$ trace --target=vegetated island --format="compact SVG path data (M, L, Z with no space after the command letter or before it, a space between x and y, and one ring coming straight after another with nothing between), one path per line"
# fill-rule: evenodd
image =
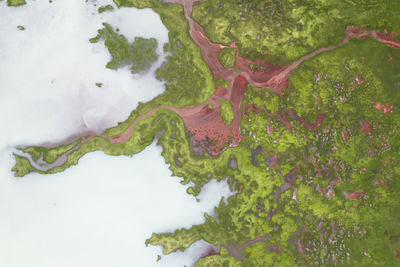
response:
M157 47L157 40L154 38L147 39L140 37L135 37L134 43L129 43L125 36L117 33L113 30L112 26L106 23L103 23L104 28L98 30L98 35L88 40L92 43L96 43L104 39L104 43L112 57L111 61L107 63L106 67L114 70L124 66L129 66L132 73L135 74L147 70L156 61L158 57L155 51Z
M205 215L205 223L170 233L154 233L145 243L163 246L163 254L186 249L200 238L215 246L203 255L195 266L311 266L330 265L353 266L398 266L400 256L400 217L400 117L398 108L400 104L400 41L395 33L400 31L400 3L368 0L350 1L317 1L289 0L264 2L227 0L221 1L172 0L167 3L154 0L114 0L118 7L151 8L160 15L162 21L169 31L169 45L163 48L171 52L166 61L156 72L157 78L166 82L166 92L147 103L140 104L127 120L101 134L83 137L74 143L52 148L30 147L25 149L25 154L15 155L17 162L13 169L18 177L34 171L43 174L59 172L77 163L80 157L91 151L101 150L110 155L132 155L141 151L156 139L163 149L162 154L175 176L184 177L183 184L194 183L187 191L195 196L212 177L226 178L235 194L217 207L215 217ZM52 161L57 163L37 165L38 157Z
M7 5L10 7L14 7L21 6L26 4L26 1L24 0L7 0Z

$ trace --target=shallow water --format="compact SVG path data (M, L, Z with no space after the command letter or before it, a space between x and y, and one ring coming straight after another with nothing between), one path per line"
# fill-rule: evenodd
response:
M226 182L210 182L199 197L200 202L186 193L187 186L182 186L178 177L171 177L171 173L160 154L162 149L154 144L141 153L132 157L109 157L100 152L90 153L81 159L78 166L71 167L62 173L51 175L31 174L21 179L14 178L10 170L15 162L12 156L13 146L24 145L54 143L88 131L99 132L125 119L138 103L150 100L164 90L163 84L155 79L154 71L163 61L162 44L168 41L167 31L156 14L150 10L122 9L97 15L97 8L112 1L91 1L87 3L81 0L57 1L28 1L27 7L7 8L5 1L0 2L0 84L0 123L2 131L0 137L0 266L15 267L78 266L190 266L204 250L205 242L197 242L187 251L164 256L159 263L154 262L161 251L160 247L145 247L144 242L154 232L166 232L204 222L203 212L211 213L222 197L232 195ZM95 36L103 21L115 26L130 40L137 36L158 38L160 58L150 71L140 76L132 76L128 70L113 71L104 68L110 57L103 44L89 44L88 39ZM103 87L97 88L95 82L103 82ZM18 25L25 26L25 31L17 30Z

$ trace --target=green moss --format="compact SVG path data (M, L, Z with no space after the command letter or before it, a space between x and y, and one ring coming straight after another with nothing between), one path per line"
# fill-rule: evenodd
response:
M59 157L68 151L69 151L78 145L81 141L81 139L78 139L78 140L70 144L66 145L61 145L57 147L46 150L43 154L43 160L48 163L54 163L58 157Z
M221 1L208 0L196 2L193 7L192 17L204 28L206 34L212 42L228 45L234 41L239 47L241 56L254 60L262 59L279 64L287 64L321 47L326 47L337 44L345 38L345 30L347 26L354 25L368 29L393 32L399 32L400 18L400 3L391 1L368 0L348 1L337 0L329 1L296 0L270 1L263 2L256 0L245 1L227 0Z
M105 40L104 43L112 57L111 61L107 63L106 67L114 70L125 66L129 66L132 73L138 73L147 70L156 61L158 57L155 51L157 47L157 40L153 38L149 39L145 39L140 37L136 37L134 43L129 43L127 39L122 35L115 33L111 26L107 23L103 23L104 28L99 30L97 36L90 39L90 43L96 43L101 40Z
M225 99L222 99L221 102L221 108L220 113L223 120L226 125L230 125L231 124L233 120L235 115L233 110L231 102Z
M15 174L16 177L22 177L30 173L35 170L31 165L28 159L24 157L19 156L15 154L14 153L15 160L16 158L16 163L12 170Z
M163 149L162 155L175 176L184 177L182 184L194 183L186 192L196 196L211 177L229 178L228 183L236 195L226 200L227 204L222 200L214 211L215 217L205 215L205 222L187 229L179 229L172 233L155 233L147 240L147 244L162 246L165 254L188 248L194 242L201 239L214 245L221 245L221 255L200 259L196 266L302 266L332 264L333 253L343 266L397 266L396 254L400 248L398 220L400 220L400 155L398 149L400 142L400 116L396 110L400 104L399 85L399 70L400 51L370 39L356 39L335 50L321 54L301 64L290 76L290 87L279 96L265 89L249 85L243 101L240 128L241 141L237 147L230 147L214 158L194 154L182 119L172 111L162 109L139 122L133 130L131 138L125 144L111 143L105 138L95 137L67 156L67 162L44 173L59 172L77 163L82 156L92 151L100 150L109 155L132 155L141 151L156 139ZM179 106L203 103L214 91L219 82L214 80L201 57L201 53L190 38L182 7L151 0L138 1L115 1L118 5L152 8L158 13L169 31L171 57L167 57L167 62L158 72L159 78L168 82L166 93L147 103L140 104L127 120L103 133L109 136L121 134L138 117L164 104ZM301 6L278 9L288 1L269 1L267 5L276 5L277 16L293 16L288 10L304 15L304 20L323 17L324 12L334 12L336 7L315 12ZM283 53L294 53L291 58L321 44L318 31L302 40L297 44L312 42L312 46L298 47ZM17 165L13 168L18 176L34 170L26 159L16 156ZM311 125L320 113L327 116L318 126L311 130L292 114L300 115ZM241 261L230 254L223 244L243 247ZM393 104L394 113L385 113L374 108L376 102ZM296 166L298 171L292 184L286 191L279 191ZM231 1L216 2L221 13L235 17L236 13L225 12ZM277 44L271 42L271 47L266 54L276 59L280 58L279 54L268 54L279 50ZM329 187L336 195L330 196L322 191L340 176L337 185ZM356 199L345 198L346 193L363 191L363 197ZM246 27L231 29L232 38L244 34ZM298 242L314 252L305 256L299 252ZM372 129L369 134L362 130L362 123L369 120ZM238 168L231 169L228 164L235 157ZM332 2L314 1L310 5L327 5ZM30 149L30 154L38 156L41 148ZM210 1L196 3L197 8L204 8ZM317 20L308 26L315 30ZM181 166L174 163L178 154ZM220 28L227 24L223 21L218 24ZM357 75L365 82L356 82ZM383 182L386 186L377 185L377 180ZM198 87L202 89L199 94L194 94ZM340 6L348 4L332 1ZM386 61L389 53L393 61ZM344 138L344 130L349 134L348 138ZM247 28L248 34L252 34L252 28ZM276 155L276 164L271 163ZM292 199L297 191L297 200Z
M165 54L166 53L169 51L169 43L165 43L163 46L163 50Z
M20 25L18 25L17 28L22 31L25 30L25 27L24 27Z
M26 1L24 0L7 0L7 5L10 6L16 7L17 6L21 6L26 4Z
M167 61L157 72L157 77L161 80L166 81L166 91L162 98L165 104L181 107L191 105L199 105L203 103L215 92L214 80L208 66L203 60L200 48L194 43L190 36L188 23L184 16L183 7L179 4L169 4L154 0L146 0L142 1L132 0L119 0L114 2L119 6L123 6L141 8L151 8L160 15L161 20L169 31L169 51L171 55L167 57Z
M101 88L103 85L103 83L95 83L97 87Z
M229 86L229 82L226 80L222 78L218 78L215 82L215 87L221 86L223 88L228 88Z
M220 50L218 54L218 61L226 68L232 68L235 66L236 60L236 55L237 51L236 48L224 48Z
M33 160L35 161L39 159L46 150L45 148L41 147L29 147L21 151L25 152L23 153L27 153L30 154Z
M106 6L102 6L98 8L98 13L100 14L107 11L111 11L115 8L113 6L109 5L104 5Z

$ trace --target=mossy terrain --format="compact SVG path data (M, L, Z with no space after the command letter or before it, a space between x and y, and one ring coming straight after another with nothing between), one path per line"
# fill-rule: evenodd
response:
M221 64L222 65L226 68L232 68L235 66L236 60L236 52L237 52L235 48L223 48L225 49L221 49L218 54L218 59Z
M218 217L207 216L204 224L166 234L155 234L147 241L154 245L163 245L165 254L184 249L197 240L202 239L215 245L233 244L238 247L265 234L269 235L267 242L255 242L241 250L243 259L239 260L222 247L221 254L201 259L195 266L316 266L335 263L342 266L396 266L400 264L396 258L400 250L398 221L400 212L399 160L399 115L376 109L375 103L397 103L400 99L392 90L397 87L398 71L395 59L400 59L400 51L371 40L354 40L342 48L319 56L301 65L291 78L291 87L284 98L254 87L247 91L244 106L247 118L242 120L241 128L244 139L239 147L226 150L217 160L222 168L234 156L239 166L236 170L225 168L224 174L236 180L235 189L241 188L240 193L228 200L228 206L221 202L216 210ZM306 114L310 123L316 122L311 118L322 112L329 115L316 130L308 130L302 122L289 118L290 131L277 115L293 108L299 114ZM286 191L280 191L286 178L297 167L297 178ZM308 110L302 105L305 95L316 102L316 110ZM365 60L361 58L369 51L380 51ZM387 71L376 75L374 66L380 66ZM388 62L381 55L391 54L393 61ZM317 84L315 78L321 71L325 74ZM371 127L371 131L366 130L363 124L367 119ZM366 81L362 83L356 81L358 74ZM324 100L325 94L331 95Z
M169 31L169 55L166 62L157 72L159 79L166 81L166 92L147 103L141 103L126 121L83 144L76 150L69 154L65 163L46 172L35 170L27 159L17 156L13 170L19 177L34 171L45 174L60 172L77 163L82 156L92 151L101 150L110 155L132 155L141 151L155 140L163 149L162 155L175 176L184 177L183 184L194 183L187 191L196 196L211 178L226 179L235 195L219 203L214 216L205 215L205 223L186 229L179 229L171 233L155 233L147 240L147 244L163 246L163 254L185 249L199 239L220 247L220 254L198 259L197 266L399 266L400 244L400 179L400 113L400 50L378 42L374 38L351 39L349 43L331 51L322 53L304 62L291 73L288 87L281 96L249 84L241 108L243 115L240 122L240 143L224 150L218 157L200 156L193 152L190 137L181 118L170 110L162 109L137 123L129 140L123 144L109 142L106 137L121 134L140 116L162 105L182 106L203 104L224 81L213 79L208 67L203 60L199 49L190 38L182 6L150 0L115 1L117 5L153 9L158 13ZM268 1L267 6L273 5L275 11L266 12L268 20L279 21L281 26L262 30L273 36L259 38L278 40L260 53L255 53L258 43L246 51L246 43L241 40L241 54L284 62L288 62L314 49L343 39L346 22L369 28L394 30L396 17L386 2L360 1ZM227 44L239 36L252 33L252 27L260 27L254 23L235 28L230 26L230 35L216 34L226 26L211 27L227 24L219 18L235 14L237 5L230 7L231 1L206 1L195 3L193 17L205 27L207 35L215 41ZM298 32L289 32L301 36L295 47L279 40L285 34L287 16L291 16ZM36 158L50 153L47 148L28 148L25 152ZM229 102L221 101L221 116L229 121L232 108ZM199 14L203 9L210 13L210 26L201 21ZM298 26L312 19L317 21L302 28ZM371 11L372 2L382 9ZM55 150L60 152L72 148L63 146ZM360 7L365 8L365 14L355 12ZM348 7L339 15L343 21L339 21L337 11ZM324 42L320 32L325 32L327 38ZM246 12L251 13L249 1ZM267 7L260 2L260 10ZM355 18L349 18L352 11ZM304 21L294 19L302 17Z
M222 78L218 78L217 80L216 78L215 85L216 87L221 86L223 88L228 88L229 86L229 82L226 80Z
M17 6L21 6L26 4L26 1L24 0L7 0L7 5L10 6L16 7Z
M203 28L212 42L228 45L235 41L240 49L240 55L253 60L264 59L270 62L280 64L287 64L321 47L325 47L337 44L344 39L346 26L355 25L359 27L366 27L366 29L393 32L400 32L400 1L360 0L347 1L341 0L324 1L306 0L273 0L269 1L253 0L226 0L222 1L206 0L194 3L192 16Z
M107 63L106 67L115 70L121 67L129 66L132 73L138 73L147 70L156 61L158 57L155 51L157 47L157 40L153 38L149 39L139 37L135 37L134 43L129 43L125 36L114 32L113 28L108 23L103 23L104 28L99 30L97 36L90 39L90 43L96 43L101 40L104 40L104 43L112 57L111 61Z
M32 171L36 171L31 165L28 159L24 157L19 156L15 154L14 153L15 160L16 158L16 163L12 170L15 174L16 177L22 177L32 172Z
M221 108L220 113L223 120L226 125L230 125L234 118L234 111L233 111L231 102L225 99L222 99L221 102Z
M51 148L39 147L29 147L23 150L24 153L26 153L30 154L33 160L36 161L40 158L42 158L44 162L48 163L50 164L55 162L57 158L69 151L78 145L81 141L81 139L79 139L74 142L67 145L62 145L55 147Z
M111 11L115 8L113 6L109 5L104 5L106 6L102 6L98 8L98 13L100 13L100 14L107 11Z

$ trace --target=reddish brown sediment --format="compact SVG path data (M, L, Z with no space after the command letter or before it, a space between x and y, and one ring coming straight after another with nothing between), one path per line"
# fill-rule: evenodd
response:
M201 48L202 52L203 58L207 63L211 70L215 78L224 78L230 76L232 73L232 69L224 68L221 64L218 59L218 53L224 46L217 44L212 43L204 33L202 28L196 23L192 23L193 27L191 30L191 35L196 44Z
M389 113L393 113L393 107L390 103L386 103L383 107L383 110L384 114Z
M288 114L291 118L300 122L308 129L311 130L316 130L321 124L325 119L328 116L325 114L318 114L317 118L315 123L311 123L307 122L304 118L298 116L296 112L292 110L290 110L289 109Z
M363 121L365 122L361 122L362 126L362 129L360 129L364 132L369 133L371 132L371 128L370 124L368 120Z
M395 36L395 33L390 34L388 33L381 33L375 30L371 31L365 31L365 29L361 27L349 26L346 31L347 36L352 37L364 38L367 37L371 36L375 37L377 41L387 44L395 48L399 49L400 47L400 42L398 41L393 40Z
M218 86L214 95L218 97L224 97L227 93L227 89L225 88L220 87L222 86Z
M364 193L362 190L360 191L350 193L344 192L345 197L348 199L357 199L363 196L364 194Z
M185 16L189 24L190 33L193 40L201 49L203 58L210 68L214 78L223 78L229 82L229 88L218 87L214 95L204 104L196 107L190 106L182 108L176 108L169 106L161 106L137 118L132 124L121 136L107 137L111 143L124 143L129 139L137 122L152 115L160 109L168 109L177 113L182 119L190 135L194 151L200 154L208 153L213 156L218 156L227 146L237 146L241 139L239 123L242 116L240 107L249 83L253 83L257 87L261 87L283 96L282 90L289 86L289 76L292 70L298 67L302 62L323 52L335 49L349 42L351 37L364 38L372 35L379 41L400 49L400 43L393 40L394 35L382 34L376 31L364 32L363 28L349 27L346 31L346 38L337 45L319 49L299 59L288 66L274 65L262 60L253 61L239 57L239 49L234 42L229 47L237 49L235 68L241 68L242 73L234 73L232 69L226 69L218 62L218 52L226 46L212 43L205 34L203 29L190 17L193 3L198 0L166 0L165 2L183 4ZM315 123L309 123L303 118L298 116L295 111L288 110L278 116L290 132L290 124L287 120L289 117L302 123L309 130L316 130L327 116L323 114L319 114ZM228 99L232 104L234 119L230 125L225 125L219 113L220 105L219 99ZM393 112L389 106L384 105L384 113ZM262 66L253 71L250 66L252 64ZM211 103L213 106L212 110L207 105ZM357 82L362 81L357 76Z
M281 113L274 113L272 114L268 112L267 112L265 108L264 111L267 115L272 116L277 116L286 127L288 131L291 131L291 126L289 122L287 120L289 117L294 120L296 120L302 123L307 129L311 130L315 130L320 126L327 116L326 114L318 114L315 123L311 123L307 121L303 118L299 116L298 116L296 112L292 110L286 110ZM267 132L270 133L272 132L271 126L267 125Z
M363 84L365 80L359 77L361 76L357 75L355 79L356 81L359 85Z
M216 102L216 107L211 110L204 107L196 114L188 116L181 116L188 130L192 135L191 141L195 152L199 154L203 154L206 152L211 155L216 156L222 152L224 148L231 144L237 144L240 140L240 135L238 135L241 115L240 107L244 97L244 93L247 89L248 82L244 77L239 75L235 79L232 87L233 89L229 100L230 100L234 114L234 118L230 125L225 125L219 113L220 104Z

